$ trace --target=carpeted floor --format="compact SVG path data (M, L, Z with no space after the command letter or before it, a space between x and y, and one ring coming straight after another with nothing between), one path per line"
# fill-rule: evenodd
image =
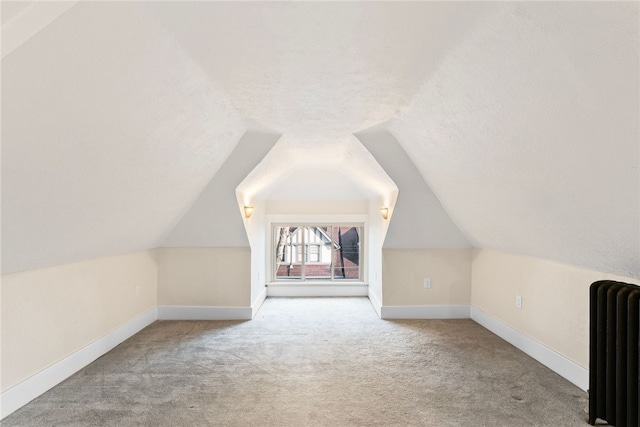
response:
M30 426L394 426L586 426L586 393L470 320L421 320L387 321L378 319L367 298L269 298L253 321L161 321L155 323L56 387L3 420L2 427Z

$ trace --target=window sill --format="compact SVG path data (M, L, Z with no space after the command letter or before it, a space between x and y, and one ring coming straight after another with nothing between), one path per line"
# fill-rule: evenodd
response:
M369 291L368 284L363 282L340 282L318 281L317 283L312 281L300 281L292 282L273 282L267 283L267 296L272 297L367 297Z
M304 281L292 279L287 281L274 281L266 283L267 286L344 286L342 285L351 286L356 286L367 287L368 283L360 281L336 281L314 280L308 280Z

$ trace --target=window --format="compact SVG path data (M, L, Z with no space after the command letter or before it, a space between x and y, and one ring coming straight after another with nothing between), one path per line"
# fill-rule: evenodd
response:
M361 275L360 271L361 259L360 246L362 231L362 227L350 225L333 225L329 226L315 225L278 225L273 227L273 242L275 266L274 267L274 280L342 280L359 281Z

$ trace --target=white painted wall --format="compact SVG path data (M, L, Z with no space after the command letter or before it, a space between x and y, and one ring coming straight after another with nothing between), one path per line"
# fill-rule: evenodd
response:
M282 214L307 215L322 214L326 215L335 214L368 214L369 204L369 200L306 200L302 201L296 200L266 200L266 214Z
M468 248L471 244L451 219L427 184L414 163L392 134L384 130L379 129L360 133L356 136L382 167L398 187L399 192L392 219L389 224L389 228L384 241L383 248Z
M244 202L244 198L238 195L238 209L242 212L245 205L254 206L254 212L251 218L244 218L244 224L251 248L250 271L251 276L250 285L250 298L251 306L255 309L261 304L261 300L264 296L266 291L265 287L268 280L267 254L268 252L267 246L270 241L268 235L269 231L266 216L266 203L264 200L256 199Z
M163 306L175 305L180 306L216 306L249 307L251 302L250 298L251 290L251 249L234 247L224 248L199 248L158 248L156 251L158 263L158 305Z
M157 306L157 264L152 250L124 255L96 259L3 275L2 280L1 318L2 372L1 388L3 392L97 340L142 314Z
M377 199L370 200L369 205L369 225L367 235L368 264L366 266L367 278L369 285L369 298L378 316L381 316L381 310L383 299L383 269L382 250L385 237L389 227L389 223L393 218L393 210L397 197L397 192L387 197L381 197ZM386 220L381 217L380 208L389 206L388 218Z
M471 301L471 249L386 249L382 250L383 306L396 306L469 305ZM424 278L431 278L431 289L424 288Z
M474 249L472 261L472 284L471 305L583 367L588 369L589 319L589 287L593 282L605 279L640 284L639 280L576 267L547 260L482 249ZM517 309L515 303L517 294L522 297L522 309Z
M265 156L278 140L278 135L260 132L248 131L240 140L224 163L195 202L175 226L167 235L160 246L167 247L249 247L249 242L243 226L243 216L238 210L235 189L240 183Z

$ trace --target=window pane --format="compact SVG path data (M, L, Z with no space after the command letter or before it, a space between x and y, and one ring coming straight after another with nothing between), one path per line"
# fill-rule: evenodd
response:
M360 262L360 244L359 227L353 227L333 226L333 234L334 238L333 265L334 279L341 280L359 280Z
M331 227L307 227L308 232L307 236L307 252L308 256L306 260L305 271L305 279L331 279Z
M274 280L299 280L303 281L324 280L360 280L360 241L361 227L353 226L277 226L273 228L274 268Z
M302 278L302 265L301 261L302 255L302 228L298 227L274 227L275 257L275 263L276 279L298 279Z

